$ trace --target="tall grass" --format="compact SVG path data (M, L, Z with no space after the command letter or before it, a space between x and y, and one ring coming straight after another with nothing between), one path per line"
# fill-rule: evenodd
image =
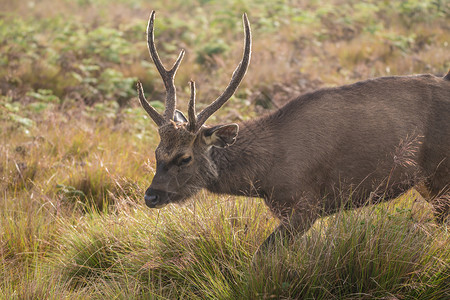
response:
M330 218L326 224L299 239L291 246L277 249L275 255L263 259L262 269L253 283L258 294L284 296L288 298L315 299L385 299L391 297L395 298L428 299L445 299L450 291L444 282L449 278L448 269L448 248L449 244L448 234L430 224L420 225L412 219L409 210L393 213L386 209L370 208L357 213L342 212ZM265 280L269 280L271 285L261 285ZM442 235L438 242L435 235Z
M315 299L383 299L390 297L413 299L446 299L450 292L449 286L450 236L447 230L417 216L409 207L414 195L409 195L397 203L362 209L355 212L343 211L318 223L305 235L288 244L279 243L273 252L254 258L253 254L258 246L276 225L261 201L247 198L227 199L203 193L193 203L183 207L171 206L162 211L147 211L139 204L127 205L118 210L107 212L92 211L71 222L65 217L59 218L53 248L46 251L44 259L36 260L37 264L30 266L27 280L19 279L19 286L32 284L33 293L47 293L52 296L66 293L74 297L138 299L156 298L247 299L264 298Z

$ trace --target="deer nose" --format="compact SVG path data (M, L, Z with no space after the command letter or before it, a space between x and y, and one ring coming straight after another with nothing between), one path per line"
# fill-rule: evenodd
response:
M158 190L152 188L148 188L146 191L144 198L146 205L151 208L160 208L166 205L167 203L166 198L166 192Z
M144 198L146 205L152 208L156 207L158 203L158 195L147 195L147 193L144 197Z

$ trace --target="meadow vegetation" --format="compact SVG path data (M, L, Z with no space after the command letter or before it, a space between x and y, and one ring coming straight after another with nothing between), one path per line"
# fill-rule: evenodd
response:
M243 40L241 13L248 12L253 31L253 54L249 71L237 93L209 122L246 120L271 111L299 94L322 87L340 85L376 76L419 73L445 74L450 67L450 2L445 0L343 1L182 0L160 1L127 0L27 1L3 0L0 6L0 299L269 299L450 299L450 235L448 225L438 226L433 219L430 207L413 191L393 202L352 211L344 211L320 221L304 236L289 244L280 243L274 253L253 260L253 253L277 224L260 199L212 195L203 191L184 205L150 211L144 204L143 195L152 178L155 165L153 150L159 142L156 128L136 100L135 83L139 77L153 106L163 109L164 87L147 53L145 31L150 10L156 10L156 41L162 60L168 65L174 61L181 47L187 52L176 79L180 109L185 111L189 97L188 81L192 78L197 82L199 110L217 97L226 85L241 54Z

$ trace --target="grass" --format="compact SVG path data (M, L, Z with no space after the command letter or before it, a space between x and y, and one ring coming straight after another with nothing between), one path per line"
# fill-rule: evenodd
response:
M446 299L450 297L450 235L447 226L436 226L429 208L414 191L393 202L353 211L345 211L318 221L310 231L290 244L279 244L274 253L258 258L253 257L257 248L277 225L261 199L220 196L202 192L184 206L170 206L161 210L149 210L143 203L143 194L151 180L155 165L153 152L158 142L157 129L139 106L135 96L134 83L139 77L154 107L162 109L163 87L154 68L149 62L145 41L146 20L151 9L157 9L156 38L161 57L168 66L182 48L188 52L176 78L180 108L185 111L189 91L187 83L192 77L198 84L199 110L217 96L227 83L241 53L242 42L241 13L248 11L253 31L252 64L240 90L210 122L232 121L252 118L283 104L291 97L320 87L343 84L380 75L423 73L445 74L450 66L448 25L450 8L446 1L271 1L177 1L148 3L140 0L51 1L52 11L48 10L49 1L3 1L0 16L0 110L0 299L207 299Z

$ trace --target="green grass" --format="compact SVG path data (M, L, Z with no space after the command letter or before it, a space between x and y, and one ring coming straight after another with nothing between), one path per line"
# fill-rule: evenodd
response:
M305 236L296 238L292 244L279 244L274 252L261 257L254 257L255 250L278 224L260 199L219 196L203 192L183 206L171 205L161 210L150 210L143 203L143 193L151 181L155 166L153 151L158 143L157 129L139 106L133 85L139 77L153 106L162 109L163 85L149 59L145 41L145 26L151 9L157 10L156 37L160 55L166 66L174 61L181 47L188 51L176 80L180 108L185 111L189 94L188 81L195 78L198 88L199 110L216 97L226 85L242 51L241 13L248 12L253 30L252 62L246 78L236 95L210 122L233 121L252 118L282 104L295 95L321 87L348 83L375 76L420 73L444 74L450 66L448 25L450 14L449 1L256 1L155 1L128 0L44 1L3 1L0 16L0 299L400 299L448 299L450 295L450 236L448 225L436 226L430 208L413 191L395 202L337 214L318 221Z

